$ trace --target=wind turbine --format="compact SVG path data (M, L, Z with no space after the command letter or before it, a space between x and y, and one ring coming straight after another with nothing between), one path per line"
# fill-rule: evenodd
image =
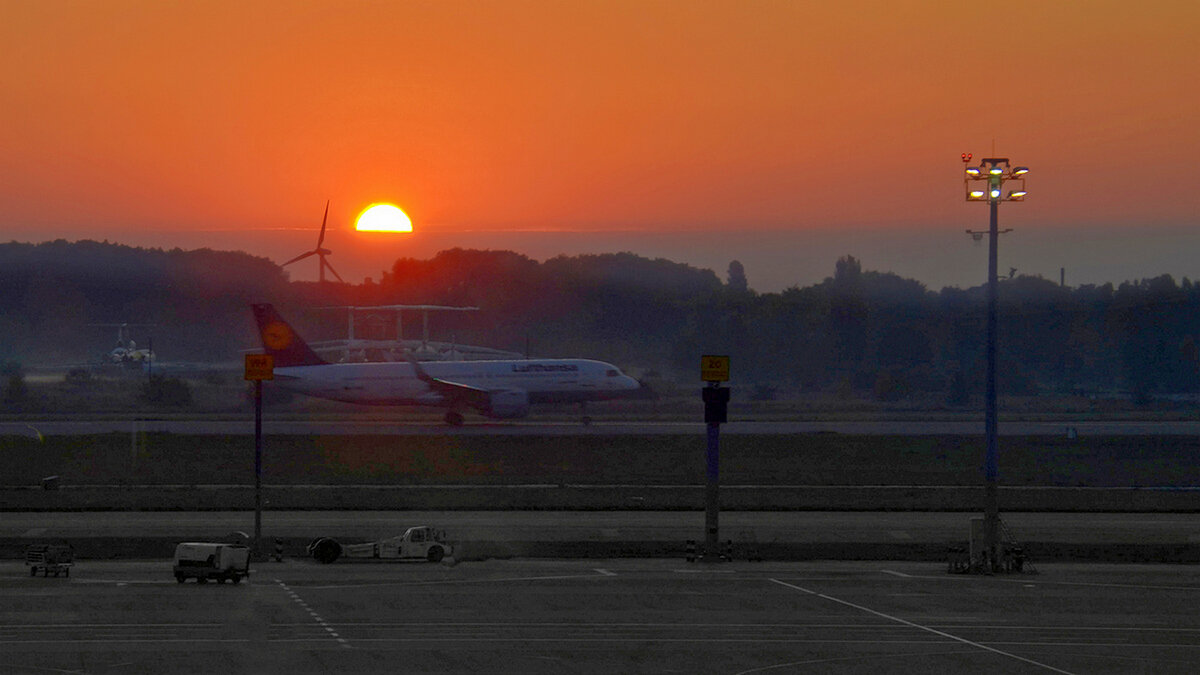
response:
M326 282L325 275L326 267L340 282L345 283L344 281L325 258L333 252L330 250L322 247L326 229L326 225L329 207L329 200L327 203L316 248L300 255L284 263L280 266L285 266L313 255L317 255L319 259L319 282L322 283Z

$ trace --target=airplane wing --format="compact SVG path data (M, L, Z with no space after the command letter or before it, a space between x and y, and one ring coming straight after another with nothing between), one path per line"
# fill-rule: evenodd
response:
M412 355L408 354L408 360L413 366L418 378L430 386L433 390L449 401L463 403L479 410L487 410L491 405L491 392L484 389L433 377L424 370Z

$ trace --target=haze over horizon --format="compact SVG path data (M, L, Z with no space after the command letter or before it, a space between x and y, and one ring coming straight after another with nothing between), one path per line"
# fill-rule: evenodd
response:
M764 293L823 280L841 254L858 256L866 269L894 272L932 287L978 285L985 275L986 247L974 247L962 230L987 228L987 207L962 201L960 152L1006 156L1030 168L1028 202L1001 206L1001 270L1055 278L1065 266L1068 284L1114 282L1151 276L1200 277L1200 266L1192 261L1200 200L1191 180L1200 127L1200 91L1180 84L1200 80L1200 65L1189 45L1200 28L1200 4L1098 0L1085 5L1016 1L1002 8L937 2L770 3L512 0L506 3L273 1L170 4L141 0L98 2L6 2L0 65L0 237L25 241L96 239L145 246L242 250L280 262L313 248L325 200L330 199L330 261L349 282L376 277L398 257L427 257L445 248L508 249L541 260L558 255L628 251L712 269L723 278L730 259L745 263L751 287ZM413 220L413 235L364 235L350 230L354 215L373 202L397 203ZM293 279L315 278L315 264L288 266Z

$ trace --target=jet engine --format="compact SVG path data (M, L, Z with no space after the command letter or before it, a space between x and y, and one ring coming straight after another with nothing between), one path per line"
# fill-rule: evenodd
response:
M490 396L489 410L485 412L489 417L501 419L509 419L526 417L529 413L530 407L527 391L522 390L493 391Z

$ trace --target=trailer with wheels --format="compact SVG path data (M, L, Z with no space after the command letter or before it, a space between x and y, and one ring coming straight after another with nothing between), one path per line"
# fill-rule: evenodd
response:
M73 548L68 544L35 544L27 547L25 554L25 563L29 568L31 576L35 576L40 569L45 577L52 575L69 577L71 568L73 564Z
M312 541L307 548L308 552L313 558L322 563L332 563L341 557L438 562L453 554L453 546L446 539L445 532L428 526L409 527L403 535L366 543L352 544L343 544L330 537L320 537Z
M221 583L229 581L236 585L244 578L249 576L249 549L246 545L235 544L200 542L184 542L177 546L174 557L173 574L178 583L182 583L189 578L195 578L197 583L204 584L211 579Z

